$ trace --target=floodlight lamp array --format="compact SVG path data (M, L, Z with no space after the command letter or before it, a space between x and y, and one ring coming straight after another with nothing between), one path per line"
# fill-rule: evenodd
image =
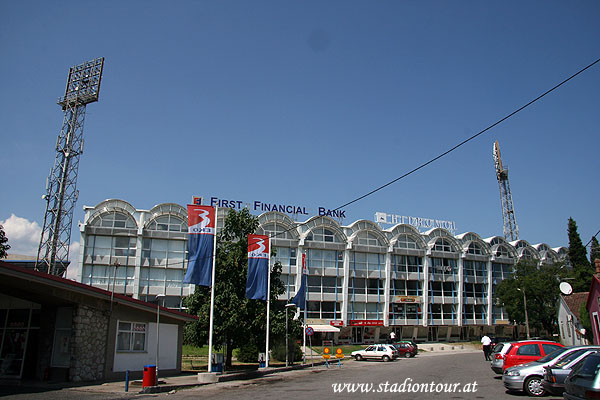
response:
M103 56L70 68L68 79L64 97L59 99L58 104L62 106L63 110L72 107L89 104L98 100L104 60Z

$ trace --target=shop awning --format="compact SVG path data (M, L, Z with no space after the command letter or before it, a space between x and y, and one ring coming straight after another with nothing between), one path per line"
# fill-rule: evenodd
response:
M320 332L335 333L340 332L340 329L336 327L329 325L309 325L312 329L313 327L314 332Z

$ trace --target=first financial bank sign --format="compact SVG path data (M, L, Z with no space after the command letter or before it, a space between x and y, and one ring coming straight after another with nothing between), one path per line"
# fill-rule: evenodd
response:
M261 202L263 201L253 201L252 203L248 203L241 200L233 200L221 199L217 197L210 197L210 206L217 207L233 208L239 210L243 208L247 208L257 212L277 211L286 214L299 215L310 215L305 206ZM337 218L346 218L345 210L333 210L322 207L318 207L318 216L327 216ZM193 204L202 205L202 197L193 197Z

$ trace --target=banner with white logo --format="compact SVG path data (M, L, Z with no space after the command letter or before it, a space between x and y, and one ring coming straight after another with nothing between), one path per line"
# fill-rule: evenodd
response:
M212 282L212 268L214 248L214 239L216 232L216 221L215 208L210 206L192 205L187 205L188 219L188 268L183 283L194 284L204 286L211 286Z
M246 291L246 298L251 299L267 300L269 267L270 250L269 241L269 237L264 235L248 235L248 269Z
M302 269L301 284L299 289L290 303L296 304L299 310L300 309L304 310L306 307L306 289L307 271L305 258L305 254L302 254Z

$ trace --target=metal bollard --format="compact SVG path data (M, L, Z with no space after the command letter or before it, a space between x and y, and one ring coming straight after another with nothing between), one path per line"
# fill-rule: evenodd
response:
M129 370L127 370L126 373L125 388L125 392L128 392L129 384Z

